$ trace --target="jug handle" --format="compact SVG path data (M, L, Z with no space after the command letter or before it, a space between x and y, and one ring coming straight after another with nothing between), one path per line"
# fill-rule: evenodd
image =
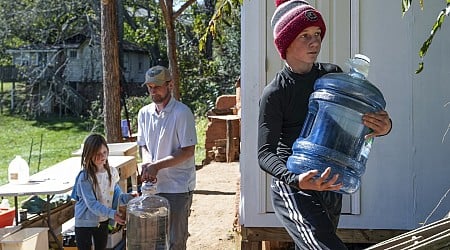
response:
M305 138L308 136L309 136L311 130L316 114L309 111L308 112L308 113L305 120L299 137Z

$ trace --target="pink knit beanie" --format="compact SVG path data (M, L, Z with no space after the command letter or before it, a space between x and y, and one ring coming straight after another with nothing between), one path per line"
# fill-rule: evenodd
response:
M321 38L323 39L326 29L324 21L320 13L307 2L299 0L274 0L277 7L272 17L271 24L273 29L274 43L282 59L286 59L286 50L298 35L301 32L306 28L312 26L320 27L321 31Z

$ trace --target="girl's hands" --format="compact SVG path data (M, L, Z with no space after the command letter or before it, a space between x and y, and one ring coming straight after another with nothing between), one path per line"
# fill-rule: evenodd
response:
M114 216L114 219L118 224L123 225L125 224L125 218L123 218L121 213L117 212L116 212Z

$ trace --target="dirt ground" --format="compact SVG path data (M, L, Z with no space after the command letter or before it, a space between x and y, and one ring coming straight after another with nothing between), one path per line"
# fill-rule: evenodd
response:
M194 191L193 202L189 219L189 231L190 235L187 242L187 250L202 250L206 249L223 250L230 250L237 249L237 244L235 238L235 234L233 231L233 223L235 219L236 207L236 193L238 189L239 167L239 162L225 163L213 162L204 166L197 170L197 177L196 190Z

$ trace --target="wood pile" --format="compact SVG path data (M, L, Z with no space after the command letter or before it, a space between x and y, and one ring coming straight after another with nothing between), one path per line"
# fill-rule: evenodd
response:
M214 142L214 147L213 145L212 149L207 152L208 156L208 158L213 160L217 162L225 162L227 161L226 154L226 139L216 139ZM234 137L232 141L232 145L231 149L232 159L237 160L239 159L239 145L240 141L238 137Z
M236 95L223 95L217 98L215 108L209 111L208 114L209 121L206 132L205 144L206 158L204 162L204 165L212 161L221 162L226 162L226 149L227 127L225 120L209 118L213 116L220 116L235 115L239 112L236 108ZM240 132L240 120L234 120L229 122L232 124L230 129L232 141L231 146L232 148L231 152L233 161L238 160L239 158Z

